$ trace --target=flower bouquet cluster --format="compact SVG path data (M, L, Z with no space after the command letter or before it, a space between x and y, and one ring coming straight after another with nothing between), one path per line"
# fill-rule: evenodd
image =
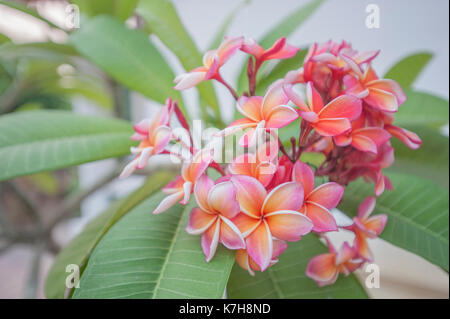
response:
M321 286L334 283L340 273L347 275L374 258L366 240L377 237L383 230L388 218L383 214L371 216L376 204L376 197L393 188L389 179L382 171L394 163L394 150L390 143L391 137L396 137L413 150L421 146L421 139L414 133L392 124L397 110L406 99L403 89L393 80L379 78L370 64L380 51L358 52L347 42L337 43L331 41L310 46L302 68L288 72L285 77L271 84L263 96L256 96L258 71L267 60L292 58L299 49L287 43L282 37L266 50L252 39L247 40L242 37L227 37L218 49L209 51L203 56L203 65L175 78L176 90L190 89L203 81L214 80L224 85L236 100L236 108L242 116L214 135L214 141L203 147L195 143L191 128L178 104L170 98L154 117L143 120L134 126L135 133L131 139L141 142L130 150L136 156L123 170L121 177L125 177L146 166L150 157L159 154L168 154L182 160L181 174L161 190L167 195L152 213L160 214L177 203L188 204L192 193L198 206L191 211L186 231L194 235L201 235L201 246L208 262L212 259L219 244L236 251L236 261L252 275L256 271L264 271L278 261L278 257L287 249L287 242L299 241L303 236L312 232L320 236L343 227L355 234L353 245L346 243L337 251L328 240L329 253L312 257L305 273ZM332 211L340 203L346 186L360 177L374 184L374 197L368 197L360 204L357 216L351 225L338 225ZM238 50L249 55L247 67L248 90L240 95L221 76L220 70ZM233 157L231 163L222 163L217 159L222 151L218 146L225 137L240 135L238 143L245 151ZM323 154L323 161L317 167L300 159L303 153ZM298 127L295 136L284 136L278 130L288 125ZM174 127L172 117L176 118L180 127ZM217 174L210 174L208 169L215 170Z

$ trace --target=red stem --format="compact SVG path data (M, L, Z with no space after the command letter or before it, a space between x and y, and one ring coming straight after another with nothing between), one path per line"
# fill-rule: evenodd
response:
M237 93L222 77L219 73L213 78L217 81L222 84L227 88L234 98L236 100L240 99Z

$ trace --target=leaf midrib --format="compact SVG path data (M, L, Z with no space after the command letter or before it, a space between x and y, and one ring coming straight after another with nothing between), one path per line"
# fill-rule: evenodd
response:
M18 147L25 147L30 146L34 144L46 143L55 141L58 142L73 139L93 137L111 136L122 135L126 135L124 134L130 135L129 132L125 131L123 132L106 132L87 134L75 135L71 136L55 137L42 139L29 142L25 142L8 145L4 146L0 146L0 151L2 151Z
M188 209L187 205L183 210L179 217L179 220L175 229L174 235L168 248L168 251L165 259L163 265L162 265L160 274L156 280L156 284L153 291L152 299L156 299L155 297L158 291L169 261L171 255L173 251L173 248L179 235L181 226L184 219L183 217Z

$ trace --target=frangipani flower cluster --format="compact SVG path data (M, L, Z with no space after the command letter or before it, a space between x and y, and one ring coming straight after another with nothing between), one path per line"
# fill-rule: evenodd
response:
M309 49L302 67L291 71L268 87L263 96L256 96L257 74L266 60L292 58L299 49L287 43L285 38L278 39L270 49L263 48L252 39L247 40L243 37L227 37L218 49L209 51L204 56L203 65L187 73L177 76L175 89L180 90L191 88L205 80L215 80L225 86L236 100L236 110L243 116L218 132L214 137L221 138L243 132L237 143L244 148L244 154L236 155L228 164L215 161L216 150L210 146L197 148L192 145L193 135L186 119L175 101L168 99L165 106L150 120L144 120L136 125L134 139L140 141L139 146L130 150L137 156L125 168L121 176L129 176L134 170L144 168L150 157L159 154L171 154L183 159L181 174L161 190L168 195L152 213L159 215L177 203L186 205L194 194L196 207L192 209L186 231L194 235L201 235L201 246L208 262L213 258L219 244L236 251L237 263L252 275L257 271L264 271L277 262L279 257L288 247L288 242L298 242L306 235L323 237L327 242L330 252L312 258L305 273L321 286L334 283L339 274L347 275L374 258L367 241L380 235L387 222L387 215L369 216L375 209L376 197L394 187L382 170L392 165L395 155L389 140L394 136L414 150L421 146L421 140L417 135L393 124L396 112L407 98L396 81L378 78L370 63L380 52L357 52L348 42L337 43L313 44ZM368 197L359 207L358 215L351 226L339 226L332 212L342 200L347 184L359 178L374 183L374 197ZM238 52L249 55L247 66L248 90L240 95L221 77L220 70ZM326 239L325 233L345 229L355 233L354 244L346 243L338 250ZM321 153L325 159L317 168L301 160L303 153ZM174 134L170 119L175 116L189 137L190 144ZM294 137L278 135L278 129L294 124L298 129ZM176 143L190 155L185 157L168 147ZM210 171L214 170L221 176L214 180Z

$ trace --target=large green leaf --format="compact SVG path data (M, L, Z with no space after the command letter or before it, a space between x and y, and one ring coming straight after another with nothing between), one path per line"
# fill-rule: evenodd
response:
M448 271L449 261L449 193L434 184L411 175L395 174L390 173L388 177L392 180L394 191L387 191L377 199L377 203L374 214L384 213L388 215L388 222L380 237L395 245L412 252L443 268ZM343 201L339 208L343 212L352 216L356 214L358 205L368 196L373 196L373 184L368 184L360 180L352 183L346 188Z
M129 138L132 133L132 128L130 123L120 120L108 118L82 116L70 112L60 111L25 111L11 114L0 117L0 175L0 180L4 180L18 176L25 175L47 170L53 170L92 161L113 157L123 156L129 153L129 147L135 144Z
M414 82L419 75L429 62L433 55L428 52L423 52L410 55L403 59L398 62L390 68L383 78L392 79L396 81L404 88L411 87Z
M200 236L189 235L185 230L192 204L185 207L177 205L160 215L152 215L152 211L165 195L159 192L136 207L112 227L95 248L80 281L80 287L74 290L73 298L222 298L225 288L234 260L233 252L220 247L212 261L207 264L200 245Z
M108 14L114 16L119 19L123 21L127 19L133 12L137 4L138 0L80 0L71 0L71 2L79 6L81 12L86 13L87 15L92 17L98 15L104 14Z
M395 115L395 119L394 124L404 127L415 125L423 125L437 128L449 122L449 101L434 95L419 91L405 90L407 97L406 102L400 106L399 110Z
M312 14L318 9L323 2L323 0L313 0L307 4L300 7L292 11L292 13L285 17L262 38L257 42L265 48L269 48L278 38L283 37L288 37L292 33ZM242 67L242 71L239 76L238 81L238 91L241 92L245 89L247 83L246 70L246 64Z
M433 129L422 126L413 126L408 128L419 135L423 142L420 148L416 150L411 150L395 138L392 139L392 145L395 150L395 161L392 167L388 170L398 172L415 175L434 182L443 187L449 188L449 139Z
M194 42L183 25L171 1L167 0L140 0L137 11L146 21L152 33L156 35L179 59L184 68L188 71L202 65L202 57ZM219 107L213 87L210 82L205 82L197 86L201 97L216 113L217 117L220 117Z
M129 196L115 203L107 210L96 218L85 227L83 231L66 246L56 257L47 277L45 288L45 294L47 298L64 298L67 289L65 281L68 274L66 270L67 265L73 264L78 265L82 270L85 266L90 254L100 240L114 224L138 204L167 183L173 176L174 174L162 171L153 175L139 188Z
M181 101L181 95L172 88L174 75L172 71L157 49L152 45L147 36L139 31L127 29L123 23L109 16L98 16L83 25L82 28L71 36L71 41L80 52L99 66L113 78L127 87L143 94L153 100L162 103L170 96Z
M231 298L255 298L259 299L272 298L336 298L367 298L367 295L357 279L352 275L347 277L341 276L335 284L321 288L311 279L305 274L307 264L311 258L319 254L327 252L326 248L315 235L307 235L301 241L294 243L289 243L288 249L279 258L279 262L275 265L269 268L264 272L256 272L254 277L250 276L248 272L242 269L236 263L233 268L227 288L227 295Z

